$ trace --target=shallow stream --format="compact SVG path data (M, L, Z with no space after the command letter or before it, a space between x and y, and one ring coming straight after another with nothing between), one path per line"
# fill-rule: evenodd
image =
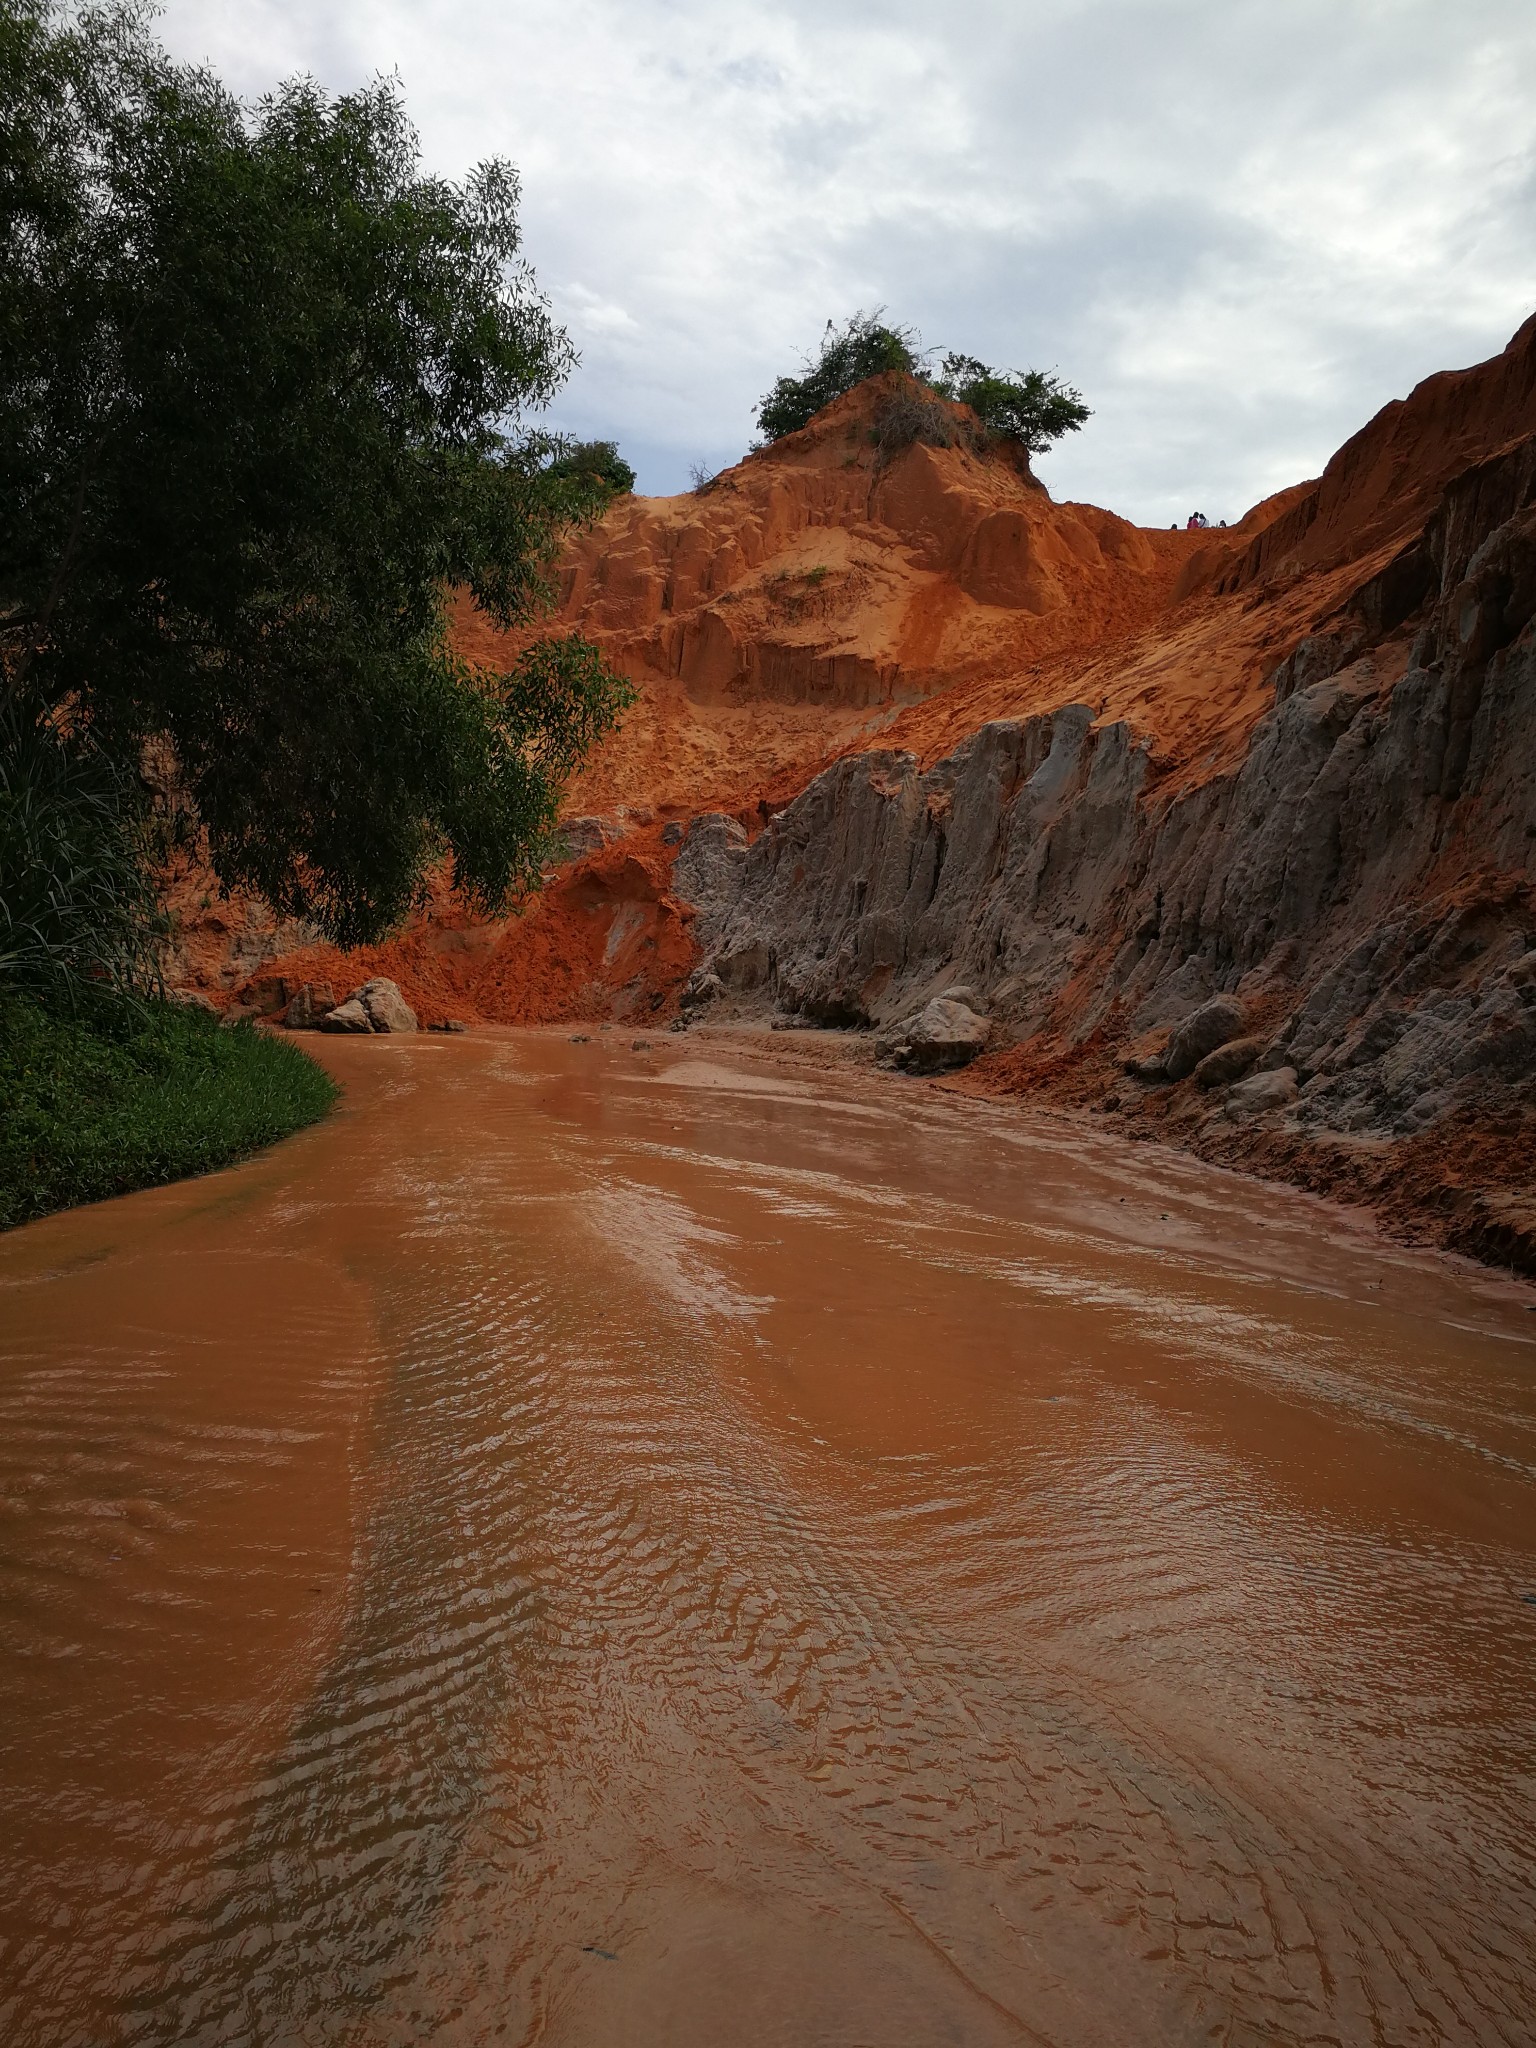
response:
M224 2044L807 2044L1530 2043L1536 1992L1536 1328L1525 1293L1470 1268L1384 1246L1307 1199L1009 1110L672 1038L511 1034L326 1045L349 1096L337 1118L242 1169L49 1220L0 1240L0 2031L9 2048Z

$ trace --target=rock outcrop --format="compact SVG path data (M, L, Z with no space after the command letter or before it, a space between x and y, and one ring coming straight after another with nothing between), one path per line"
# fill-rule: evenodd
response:
M373 977L353 992L344 1002L319 1018L319 1029L332 1032L413 1033L418 1029L417 1017L394 981L384 977Z
M915 1073L934 1073L966 1065L985 1049L991 1033L990 1021L953 995L934 997L919 1012L887 1029L882 1047L893 1065Z
M319 1028L324 1031L337 1034L371 1034L373 1027L366 1010L358 998L352 997L325 1014L320 1020Z
M331 983L306 981L290 996L284 1021L291 1030L319 1028L323 1018L336 1008L336 1000Z
M1393 1139L1420 1133L1455 1116L1524 1116L1536 1085L1536 437L1527 433L1448 481L1419 528L1353 584L1268 676L1269 703L1232 766L1185 785L1161 773L1153 736L1082 701L1024 718L991 721L927 770L911 752L869 751L841 758L766 827L733 874L697 899L713 938L695 980L737 1007L772 1007L830 1025L891 1024L958 979L975 986L1018 1043L1050 1048L1058 1071L1162 1028L1165 1050L1129 1060L1143 1084L1226 1088L1237 1112L1284 1114L1298 1130Z

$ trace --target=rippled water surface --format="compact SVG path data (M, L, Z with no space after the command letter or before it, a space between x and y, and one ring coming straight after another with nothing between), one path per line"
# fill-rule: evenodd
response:
M1338 1229L1319 1206L1181 1162L909 1087L777 1067L686 1041L513 1036L328 1045L349 1097L338 1119L240 1170L55 1219L0 1240L0 2029L6 2044L636 2044L1531 2043L1536 2005L1536 1319L1512 1288Z

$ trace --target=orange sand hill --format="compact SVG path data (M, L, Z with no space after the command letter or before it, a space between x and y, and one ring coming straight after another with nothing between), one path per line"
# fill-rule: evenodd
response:
M190 876L176 899L183 935L176 979L215 998L272 1005L280 980L327 979L350 987L372 972L396 979L423 1016L526 1022L661 1012L690 966L686 911L666 891L671 854L657 828L708 809L731 810L752 830L845 748L883 744L903 709L1003 674L1048 673L1125 639L1165 615L1179 579L1210 535L1141 529L1095 506L1056 505L1021 460L917 443L882 461L870 436L882 407L916 391L909 378L874 378L795 433L726 472L705 491L671 499L624 498L565 551L557 628L583 630L640 689L640 701L572 790L567 814L598 814L624 847L568 867L521 917L483 927L439 892L405 937L349 956L303 944L303 932L261 930L259 906L199 904L205 878ZM464 599L455 614L455 641L468 658L499 665L516 653L521 637L501 634ZM962 431L970 417L962 407L942 408Z
M795 433L726 471L704 491L672 499L626 498L570 546L562 567L559 624L586 632L641 689L641 702L572 792L574 810L602 811L638 802L672 817L710 807L736 811L794 792L846 745L882 744L900 708L1070 652L1115 643L1165 612L1180 574L1208 535L1143 530L1097 507L1054 504L1023 463L958 447L913 446L882 462L870 434L882 407L915 393L911 380L893 375L870 380ZM507 647L466 604L457 618L459 643L469 657L496 661ZM961 427L965 408L942 408Z
M1253 509L1236 529L1162 537L1186 545L1183 569L1167 606L1112 644L1084 640L1043 663L973 681L895 719L880 741L936 760L991 717L1028 715L1072 700L1096 703L1105 722L1123 717L1154 739L1157 758L1182 788L1230 765L1273 700L1272 669L1305 635L1326 625L1353 594L1413 546L1449 480L1536 431L1536 322L1533 317L1499 356L1472 369L1435 375L1384 409L1338 451L1316 482L1296 486ZM1376 672L1385 690L1400 674L1407 646L1378 654Z
M914 444L883 460L872 436L883 409L915 393L903 377L874 378L791 436L747 458L702 491L671 499L625 498L566 548L557 627L580 627L639 685L640 702L571 792L570 814L600 814L612 846L563 870L523 917L479 928L442 893L405 937L347 958L292 944L298 934L225 937L243 912L188 914L182 978L226 1001L260 974L327 975L339 989L377 971L396 977L425 1015L525 1021L665 1012L692 959L687 910L670 895L662 824L715 808L735 813L752 832L838 754L897 745L931 763L987 721L1085 701L1147 737L1165 796L1231 767L1272 702L1275 665L1413 545L1446 480L1536 427L1536 319L1491 363L1432 378L1379 414L1333 458L1320 478L1267 500L1230 531L1147 531L1093 506L1054 503L1023 463L957 446ZM456 616L456 639L469 657L494 662L513 650L467 603ZM1374 657L1378 685L1389 692L1407 655L1388 635Z

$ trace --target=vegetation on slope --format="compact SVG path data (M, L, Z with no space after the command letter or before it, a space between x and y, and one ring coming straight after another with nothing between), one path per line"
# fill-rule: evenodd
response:
M38 726L12 705L0 707L0 1229L73 1205L216 1167L247 1155L325 1114L337 1093L326 1073L295 1046L260 1037L249 1029L222 1030L211 1014L164 1001L157 978L158 945L165 928L150 873L162 833L145 786L95 744L88 730Z
M1078 430L1091 415L1079 392L1048 372L999 372L973 356L947 352L936 367L918 347L914 330L886 325L880 308L872 315L856 312L841 328L828 321L817 356L807 359L801 377L780 377L760 403L756 419L769 442L804 427L816 413L871 376L894 371L916 378L941 398L970 407L979 425L981 438L1011 443L1032 454L1042 453L1065 433ZM884 453L919 438L952 445L955 431L942 407L916 396L896 403L896 415L876 429Z
M805 426L815 414L871 376L894 371L916 375L919 363L913 330L888 326L882 321L883 308L870 315L856 311L840 329L828 320L816 357L807 358L800 378L781 376L758 405L757 423L768 441L776 440Z
M612 441L576 442L549 462L544 475L551 480L569 481L584 489L594 488L610 496L621 496L633 492L637 474Z

